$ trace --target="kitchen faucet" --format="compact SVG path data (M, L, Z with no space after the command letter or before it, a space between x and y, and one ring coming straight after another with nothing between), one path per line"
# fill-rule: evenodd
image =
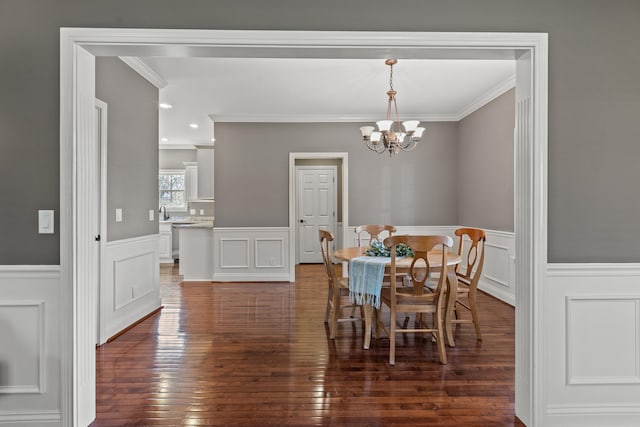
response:
M164 205L163 204L160 208L159 212L163 214L162 218L164 219L162 220L167 220L170 218L167 212L166 206Z

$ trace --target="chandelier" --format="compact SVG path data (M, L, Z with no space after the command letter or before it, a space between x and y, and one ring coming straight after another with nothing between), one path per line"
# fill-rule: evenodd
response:
M414 149L420 141L425 128L418 127L420 123L416 120L411 120L402 122L404 133L401 129L396 100L396 96L397 92L393 89L393 66L398 62L397 59L387 59L384 63L390 67L390 88L387 92L388 98L386 120L382 120L375 122L378 128L377 132L373 126L365 126L360 128L363 138L366 143L368 148L380 154L386 151L392 156L402 151L410 151Z

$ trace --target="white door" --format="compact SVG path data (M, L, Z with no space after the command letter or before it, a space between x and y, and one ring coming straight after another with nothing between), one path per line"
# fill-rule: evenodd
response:
M318 232L319 227L335 233L336 227L336 185L337 166L297 166L296 171L297 193L297 240L298 262L303 263L322 263Z

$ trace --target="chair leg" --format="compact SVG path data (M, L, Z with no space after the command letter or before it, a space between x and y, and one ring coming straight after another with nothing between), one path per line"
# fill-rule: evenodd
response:
M380 314L380 309L376 308L373 308L373 322L372 329L371 333L373 338L378 339L380 336L380 323L381 319Z
M395 361L396 327L396 314L393 310L391 313L390 330L390 342L389 365L395 365Z
M333 292L332 297L332 309L330 315L330 339L335 339L336 330L338 321L337 323L338 316L340 312L340 292Z
M477 309L477 293L475 289L470 291L468 296L469 298L469 304L473 322L476 332L477 340L482 340L482 337L479 324Z
M447 358L445 344L444 330L443 317L441 312L438 312L436 316L437 326L436 324L437 332L437 341L438 349L439 353L440 363L446 365L447 363Z
M324 323L328 323L331 309L332 292L332 288L330 286L328 293L327 304L325 312Z

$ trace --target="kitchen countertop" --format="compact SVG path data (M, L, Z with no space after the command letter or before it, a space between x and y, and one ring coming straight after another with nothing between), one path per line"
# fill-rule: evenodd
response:
M200 221L202 222L182 223L175 223L174 227L177 228L187 228L194 229L192 228L212 229L213 227L213 221Z
M187 224L206 223L212 223L215 217L211 216L194 216L192 217L188 216L183 217L171 217L166 220L161 220L158 222L163 223L182 224L189 225Z

